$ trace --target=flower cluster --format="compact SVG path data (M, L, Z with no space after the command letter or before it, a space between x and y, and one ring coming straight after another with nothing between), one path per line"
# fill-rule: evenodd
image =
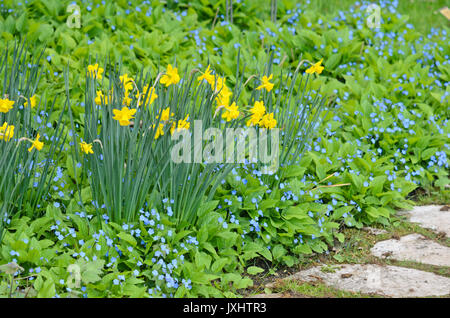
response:
M0 128L0 140L6 142L10 141L13 136L14 136L14 132L15 126L6 122L4 122ZM39 152L43 147L44 143L39 140L41 134L37 133L37 137L33 140L25 137L19 139L19 144L23 140L29 141L32 145L27 149L30 153L33 149L37 149ZM7 114L12 108L15 102L6 98L0 100L0 112ZM31 104L31 108L35 107L36 101L36 95L30 98ZM24 105L28 104L26 101Z
M271 129L275 128L277 123L273 113L266 113L266 109L263 101L256 101L254 105L250 110L251 114L252 114L250 118L247 122L247 126L255 126L257 125L264 128Z
M199 81L205 80L206 82L210 84L211 88L217 95L215 100L217 104L217 109L223 108L224 110L222 117L224 119L228 122L239 117L240 111L239 113L238 107L235 102L230 104L230 101L232 93L228 86L226 84L226 78L216 76L211 74L210 65L209 65L203 74L196 79Z

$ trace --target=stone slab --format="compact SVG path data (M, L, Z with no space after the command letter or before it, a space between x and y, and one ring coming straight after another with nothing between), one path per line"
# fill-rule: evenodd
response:
M432 273L409 268L393 266L384 266L372 264L345 264L337 266L333 271L328 268L325 272L321 270L323 266L314 267L297 273L285 278L286 280L291 279L307 282L319 281L337 289L363 293L364 294L376 294L389 297L415 297L438 296L450 295L450 278L443 277Z
M382 258L389 258L402 261L413 261L421 263L439 266L450 266L450 248L439 244L419 234L412 234L401 237L399 240L393 239L377 242L371 250L372 255Z
M414 207L412 211L403 211L398 213L402 215L406 215L410 222L417 223L421 226L432 230L438 232L444 232L447 237L450 237L450 210L445 207L447 206L437 205L431 205L427 206L418 206Z

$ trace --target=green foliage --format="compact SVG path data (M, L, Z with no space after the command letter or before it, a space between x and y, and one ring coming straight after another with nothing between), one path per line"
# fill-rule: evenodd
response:
M2 95L10 94L19 105L32 96L39 95L39 109L16 109L7 116L21 122L20 136L32 138L40 125L66 123L57 130L63 152L27 152L24 142L17 148L0 140L0 149L15 156L1 157L2 162L21 157L34 162L42 156L55 155L54 163L38 188L32 186L32 179L3 188L0 195L11 195L13 187L30 190L14 192L34 200L14 198L12 203L26 202L19 214L12 217L0 249L1 265L15 262L24 269L15 274L1 273L0 294L4 296L26 297L233 297L252 284L251 275L261 275L266 267L292 266L313 253L327 253L336 241L343 242L342 227L361 227L365 224L390 223L396 210L410 208L413 203L407 199L416 191L431 191L443 197L448 196L449 118L449 63L448 28L444 26L424 36L406 16L398 15L389 4L381 9L382 24L379 30L366 27L366 1L352 7L352 11L329 14L331 8L315 1L308 6L279 0L276 24L269 20L269 8L256 1L243 1L234 4L233 25L224 21L225 0L212 4L197 0L177 3L152 2L151 7L131 0L133 11L125 1L95 5L81 4L82 29L70 29L66 24L66 3L58 1L35 1L22 10L12 1L7 2L0 18L0 49L24 35L35 47L47 43L40 67L32 66L26 77L16 70L27 70L25 59L4 54L0 65L14 66L2 82ZM239 106L246 108L262 98L286 132L284 164L274 176L263 176L259 165L248 164L232 167L226 177L199 172L208 171L203 165L175 166L160 161L169 145L169 133L154 142L155 129L146 129L159 121L159 111L170 105L177 121L189 115L207 120L213 118L211 97L214 93L204 83L198 86L189 70L197 68L203 71L207 65L226 78ZM132 73L136 85L131 96L133 105L137 104L136 90L142 92L145 85L154 83L159 72L170 62L184 72L184 81L177 88L155 85L158 98L137 115L132 129L118 126L109 111L122 107L124 95L118 76ZM94 81L85 75L92 56L105 68L104 81ZM274 90L269 94L258 91L262 75L275 75ZM110 105L95 106L96 91L102 89L105 94L115 87ZM318 76L301 76L308 67L323 58L324 71ZM80 140L93 142L95 155L81 155L79 147ZM42 110L54 110L38 125L33 119ZM316 133L310 143L296 136L298 131ZM196 181L177 188L190 174ZM295 125L302 120L308 121L304 131ZM210 176L220 181L212 192ZM50 138L54 129L41 127ZM310 121L315 115L322 119L320 123ZM192 100L189 91L200 98ZM22 57L30 53L24 48Z

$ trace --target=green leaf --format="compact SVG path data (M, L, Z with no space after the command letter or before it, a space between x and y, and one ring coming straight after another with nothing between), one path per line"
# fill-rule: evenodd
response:
M219 200L212 200L214 201L209 201L202 203L197 212L198 219L199 218L201 218L208 213L214 211L216 208L219 202Z
M337 238L339 242L343 243L345 241L345 237L343 233L336 233L334 234L336 238Z
M49 279L46 279L42 285L43 286L39 289L37 289L38 293L37 297L40 298L51 298L55 296L56 292L55 285L53 281Z
M247 272L251 275L256 275L260 273L264 272L264 269L261 268L256 266L251 266L247 268Z
M128 243L132 245L133 247L136 246L137 243L135 239L132 235L129 234L124 232L121 232L117 234L117 238L118 237Z
M301 220L305 219L309 219L309 217L307 214L306 210L304 210L297 206L292 206L288 208L282 213L282 214L285 219L288 220L293 219L293 218Z

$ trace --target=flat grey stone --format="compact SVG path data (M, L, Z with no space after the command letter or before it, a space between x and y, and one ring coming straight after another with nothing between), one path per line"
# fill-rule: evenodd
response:
M368 232L373 235L379 235L389 233L386 230L380 229L369 227L363 227L362 230L364 230Z
M398 213L402 215L406 215L410 222L419 223L422 227L430 229L437 232L444 232L448 238L450 235L450 211L444 211L440 210L445 206L437 205L430 205L428 206L418 206L414 207L412 211L403 211Z
M285 278L287 280L292 279L307 282L318 281L333 287L337 289L366 294L376 294L391 297L411 297L442 296L450 294L450 278L443 277L432 273L408 268L393 266L383 266L371 264L344 264L338 266L330 272L329 266L325 272L321 270L323 266L314 267L297 273Z
M450 248L439 244L419 234L412 234L401 237L399 240L393 239L377 242L371 250L372 255L382 258L391 258L396 260L413 261L421 263L439 266L450 266Z

